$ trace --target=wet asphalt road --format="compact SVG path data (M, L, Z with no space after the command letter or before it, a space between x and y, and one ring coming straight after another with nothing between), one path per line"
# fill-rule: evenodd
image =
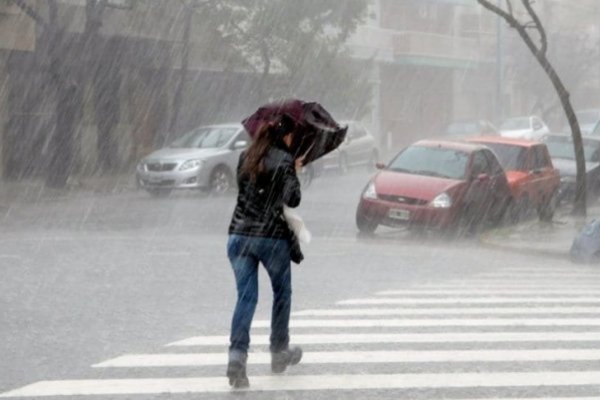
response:
M114 194L74 193L65 197L44 198L36 203L23 203L4 208L0 214L0 308L2 312L0 328L0 393L45 380L89 379L220 378L225 365L193 365L170 367L96 368L92 365L127 354L196 353L225 353L225 346L191 347L163 347L168 343L196 336L226 336L235 299L233 279L225 254L226 232L235 197L209 197L193 193L178 193L169 198L155 199L142 192L129 190ZM436 286L467 292L474 289L519 289L524 300L511 305L528 309L539 295L540 286L594 290L599 275L593 270L575 270L563 260L542 259L482 247L475 238L447 240L384 229L373 238L357 238L353 220L357 200L370 174L358 169L343 177L330 173L315 180L305 192L300 211L315 239L305 250L306 262L294 268L294 311L344 309L342 301L378 298L376 292L391 290L421 290ZM481 355L479 361L446 360L394 361L364 362L365 353L353 353L354 362L333 363L307 362L294 368L278 383L264 383L269 391L243 394L245 398L268 399L457 398L592 396L600 393L598 384L565 385L558 378L552 386L520 384L537 371L578 373L598 370L600 358L573 359L571 353L562 359L492 361ZM556 326L517 324L508 326L428 324L394 327L376 323L371 327L352 326L342 327L323 326L291 328L293 335L317 334L382 333L432 334L522 332L535 333L600 332L600 312L594 312L595 299L583 298L575 305L593 310L542 314L542 318L585 318L589 323ZM304 346L308 352L339 351L443 351L600 349L600 339L587 340L507 341L496 339L487 341L431 342L315 343ZM285 390L288 377L322 375L323 381L344 374L425 374L439 374L439 387L426 385L404 388L400 376L390 388L375 384L346 390L343 383L330 390ZM216 398L237 396L211 392L188 394L107 395L100 398ZM270 294L267 279L262 273L260 299L255 320L269 320ZM484 373L477 384L451 388L444 380L447 374ZM448 319L445 309L456 305L441 302L431 314L414 318ZM516 373L514 387L492 380L490 373ZM350 317L325 317L317 319L414 319L406 316L378 317L358 314ZM267 364L250 365L250 377L270 375ZM394 303L378 306L358 302L353 309L402 308ZM571 301L562 296L548 306L572 306ZM418 298L449 299L458 295L423 295ZM510 305L485 303L479 307L503 308ZM427 312L427 303L406 306ZM258 354L268 350L258 343L253 350ZM497 318L484 310L477 318ZM573 277L563 278L568 271L574 271ZM520 309L512 316L524 318ZM457 318L471 319L459 313ZM556 269L556 276L546 273ZM258 328L256 334L268 333ZM300 383L306 389L312 384Z

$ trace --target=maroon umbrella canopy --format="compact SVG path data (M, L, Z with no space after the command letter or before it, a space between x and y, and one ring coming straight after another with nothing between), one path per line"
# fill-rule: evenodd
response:
M243 125L253 139L262 125L276 122L283 116L287 116L295 122L297 127L291 151L297 156L304 156L304 164L311 162L336 149L345 139L347 127L341 127L333 118L318 102L306 102L296 99L290 99L264 105L249 117L242 121Z

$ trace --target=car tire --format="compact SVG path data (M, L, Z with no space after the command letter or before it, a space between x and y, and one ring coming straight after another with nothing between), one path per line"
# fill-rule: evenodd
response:
M557 200L556 195L552 195L551 198L545 201L538 207L537 211L540 221L545 222L551 222L554 216L555 211L557 206Z
M340 153L339 156L338 165L339 171L342 175L343 174L347 173L349 169L348 162L348 158L346 154L344 153Z
M210 177L210 193L214 195L222 195L226 194L232 190L233 186L233 176L227 167L223 166L218 166L211 172Z
M356 225L360 233L363 234L370 235L374 233L377 228L379 224L374 220L367 217L364 213L359 211L356 215Z
M513 222L517 223L527 218L531 215L532 207L531 201L529 200L529 196L526 194L519 199L518 199L512 203L511 218Z
M168 197L171 193L173 189L157 188L147 188L146 190L152 197L159 198L164 198Z

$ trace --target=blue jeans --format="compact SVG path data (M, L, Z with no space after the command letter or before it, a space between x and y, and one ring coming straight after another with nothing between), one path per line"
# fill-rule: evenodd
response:
M250 329L258 298L258 268L259 262L263 264L270 278L274 297L272 309L270 347L271 352L276 352L287 349L289 344L289 323L291 304L291 272L290 245L288 240L248 236L233 234L229 238L227 247L228 257L235 275L237 290L237 301L232 321L230 341L230 354L246 355L249 347L250 339Z

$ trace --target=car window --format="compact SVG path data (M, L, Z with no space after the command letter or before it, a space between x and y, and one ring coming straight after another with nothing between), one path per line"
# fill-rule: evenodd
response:
M439 147L417 146L411 146L402 151L389 165L388 169L394 171L453 179L464 179L467 165L469 157L468 153L458 150Z
M483 152L487 159L490 166L490 169L493 176L499 175L503 173L503 169L501 165L492 151L486 149Z
M527 170L525 163L526 163L526 149L521 146L499 143L483 143L493 151L504 170L519 170L523 171Z
M250 143L251 139L249 135L246 130L241 130L235 139L235 142L240 141L245 141L248 143Z
M187 134L171 143L169 147L174 148L216 148L224 146L236 133L239 128L231 127L201 127Z
M546 145L551 158L557 158L562 159L575 160L575 153L571 137L566 136L564 137L550 137L545 142ZM586 162L596 162L600 161L600 146L597 142L590 140L583 139L583 148Z
M531 169L538 169L547 168L549 165L549 161L544 146L534 146L531 150Z
M492 175L491 167L487 159L482 151L478 151L473 155L473 159L470 172L472 176L477 176L484 173L490 175Z
M595 126L593 132L592 130L592 135L600 136L600 120Z

